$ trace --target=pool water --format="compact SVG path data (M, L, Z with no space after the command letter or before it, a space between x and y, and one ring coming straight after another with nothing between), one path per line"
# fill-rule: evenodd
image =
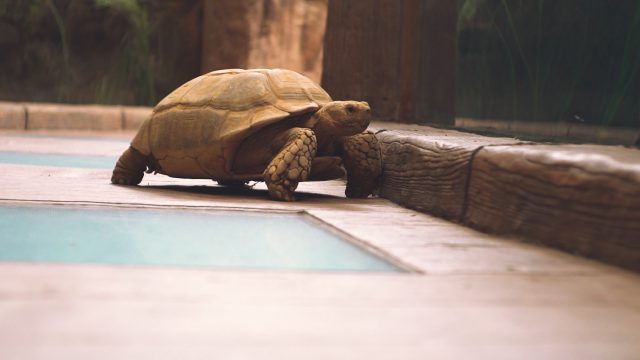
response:
M47 154L39 153L17 152L0 152L0 163L5 163L27 165L49 166L60 167L88 168L99 169L113 169L118 158L114 156L71 155L65 154Z
M377 256L333 234L302 213L274 213L178 210L56 206L0 206L0 261L115 264L200 267L337 271L375 271L394 272L403 270Z

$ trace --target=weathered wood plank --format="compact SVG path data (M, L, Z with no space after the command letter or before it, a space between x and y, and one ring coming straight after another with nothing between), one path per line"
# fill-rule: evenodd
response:
M108 181L110 171L13 165L3 164L0 191L1 199L142 205L173 207L239 208L269 210L303 210L336 227L425 270L431 274L328 273L268 271L228 271L126 266L68 265L0 263L0 326L0 358L40 359L44 358L91 359L137 358L162 359L184 358L345 359L506 358L547 359L635 359L640 351L640 341L637 330L640 325L640 279L639 275L537 246L509 241L396 206L383 199L345 199L343 182L301 183L302 201L293 204L269 201L262 185L260 195L253 190L229 192L205 180L170 179L164 176L148 176L140 187L112 186ZM48 139L39 150L60 148L70 140ZM90 150L108 153L114 144L95 142ZM78 151L91 145L78 139ZM478 326L463 326L471 322Z
M407 207L457 221L462 217L470 163L473 153L482 146L498 144L517 144L517 140L509 138L494 138L454 131L421 126L393 126L388 123L377 123L375 129L401 128L405 130L382 131L377 134L382 146L383 164L383 182L381 190L381 196Z
M0 329L0 357L10 359L79 358L106 359L140 357L159 359L185 357L191 359L220 358L309 359L388 359L398 356L403 359L448 358L498 359L503 358L539 359L541 354L550 359L600 359L604 358L631 359L640 351L637 329L640 322L637 299L640 295L637 276L625 274L598 277L501 275L497 276L419 276L253 272L233 272L97 266L1 264L0 318L5 321ZM465 326L470 320L478 326Z
M589 145L526 145L485 147L477 153L473 162L468 197L468 206L464 218L464 223L482 230L500 234L511 234L640 271L640 150L634 149Z

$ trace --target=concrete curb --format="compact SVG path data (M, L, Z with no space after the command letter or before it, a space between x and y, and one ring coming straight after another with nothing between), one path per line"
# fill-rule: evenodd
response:
M588 145L553 145L523 142L508 138L496 138L428 127L380 123L378 129L393 129L377 133L382 145L384 169L381 195L404 206L443 217L486 232L516 237L533 242L540 243L635 270L640 272L640 150L618 146Z
M147 107L119 106L87 105L54 104L44 103L22 103L0 102L0 129L17 130L81 130L104 131L127 130L136 130L146 118L150 116L152 109Z

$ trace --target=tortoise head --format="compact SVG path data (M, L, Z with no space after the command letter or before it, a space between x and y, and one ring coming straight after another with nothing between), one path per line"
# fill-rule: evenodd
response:
M351 136L363 132L368 126L370 122L370 108L367 102L351 101L333 101L324 105L317 113L320 117L320 121L323 127L332 133L339 136Z

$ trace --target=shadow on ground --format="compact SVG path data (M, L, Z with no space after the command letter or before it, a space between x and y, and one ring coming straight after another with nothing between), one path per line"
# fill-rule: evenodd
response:
M267 190L263 189L256 189L249 186L243 187L211 185L212 186L202 185L147 185L138 187L140 190L147 189L161 190L170 191L182 194L193 194L202 195L242 197L264 200L269 200L270 198ZM295 197L299 200L326 199L340 199L340 197L326 194L315 193L300 191L295 191Z

